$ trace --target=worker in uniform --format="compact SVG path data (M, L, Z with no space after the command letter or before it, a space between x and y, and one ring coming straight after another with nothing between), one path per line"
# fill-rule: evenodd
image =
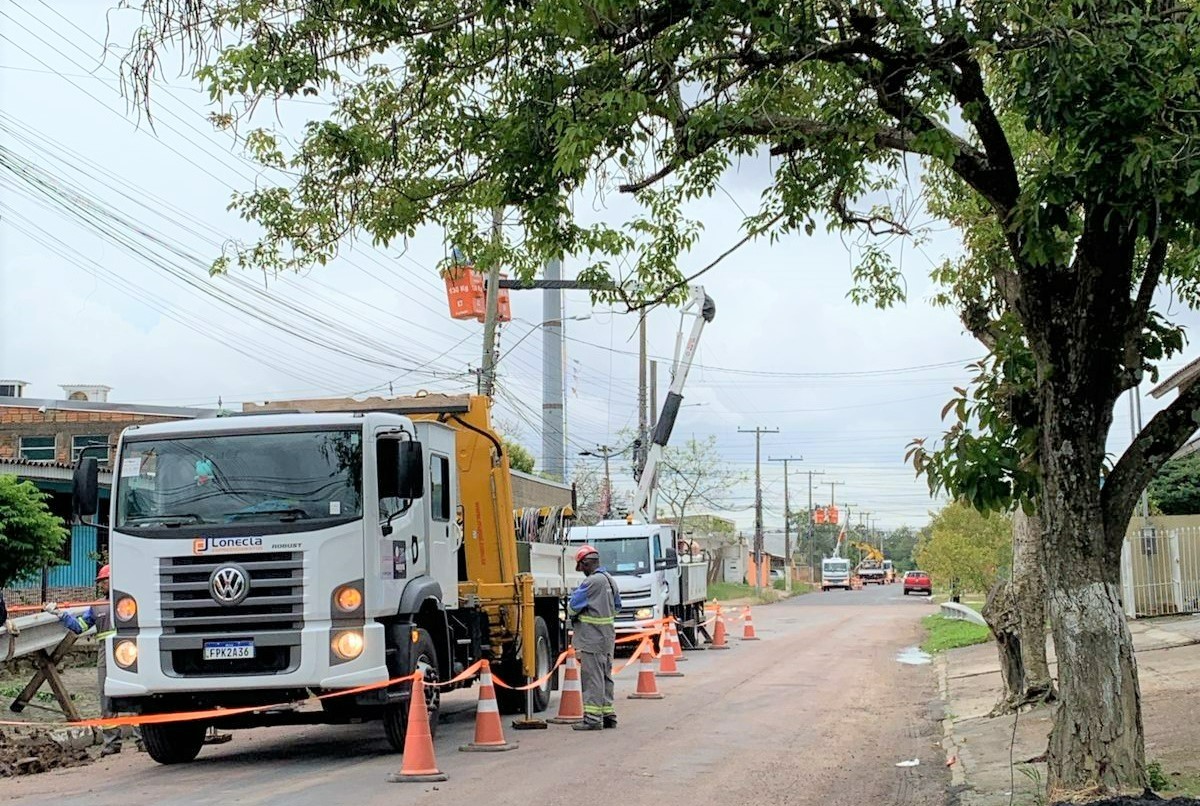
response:
M597 730L617 727L617 719L613 705L614 693L612 667L615 644L615 616L621 605L619 593L615 581L601 566L598 550L589 545L583 545L576 553L576 570L584 573L586 578L571 595L568 604L568 613L572 619L574 632L572 642L581 664L581 679L584 704L584 720L573 726L575 730Z
M115 716L110 699L103 694L106 674L106 654L105 641L115 633L108 603L88 607L83 613L76 615L68 611L59 611L56 603L50 602L44 606L45 611L57 616L67 629L78 635L95 628L97 641L100 646L97 667L102 718ZM121 727L102 728L103 742L101 757L121 752ZM96 580L102 598L107 599L109 594L110 566L106 564L99 571ZM139 727L134 726L133 736L139 751L145 750Z

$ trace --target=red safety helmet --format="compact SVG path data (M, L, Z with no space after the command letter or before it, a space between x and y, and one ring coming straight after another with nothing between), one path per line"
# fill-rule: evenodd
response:
M105 563L100 569L96 577L97 582L104 580L108 580L110 577L110 565Z
M599 556L598 550L594 547L590 545L582 545L577 551L575 555L575 561L577 565L590 555L594 555Z

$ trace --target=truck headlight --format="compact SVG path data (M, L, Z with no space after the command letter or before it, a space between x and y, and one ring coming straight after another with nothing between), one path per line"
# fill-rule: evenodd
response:
M357 630L348 630L335 633L331 641L331 650L341 660L348 661L357 658L363 651L365 642L362 633Z
M653 608L639 608L634 614L636 619L647 619L653 617Z
M137 641L126 639L116 641L113 650L114 658L117 664L124 669L128 669L132 667L136 664L138 656Z
M115 613L117 620L123 622L127 622L133 619L137 614L138 607L135 599L130 596L123 596L116 602Z

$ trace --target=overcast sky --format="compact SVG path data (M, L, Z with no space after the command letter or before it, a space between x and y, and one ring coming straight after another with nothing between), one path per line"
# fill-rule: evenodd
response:
M432 229L390 249L348 244L339 260L301 276L269 277L243 271L211 280L204 269L230 239L253 240L256 230L225 210L232 192L271 180L243 158L230 136L209 126L205 97L187 77L169 73L155 95L158 118L153 130L126 106L117 75L119 55L102 58L104 38L123 46L139 19L135 11L111 11L108 0L0 0L0 142L6 162L29 179L51 182L50 201L0 165L0 377L28 380L30 397L61 396L58 384L104 382L121 402L211 406L288 397L472 389L482 343L481 325L451 321L436 264L445 255L441 233ZM958 248L953 233L942 231L920 248L896 246L908 285L908 303L884 312L848 301L852 255L845 242L822 233L748 245L702 279L718 308L687 386L674 440L716 435L723 459L751 473L755 440L738 428L779 428L763 438L762 458L795 457L791 492L807 505L809 470L825 473L814 478L814 500L828 502L833 481L837 499L873 513L879 527L923 526L934 503L902 459L910 439L939 435L941 406L970 375L963 366L985 351L963 332L954 313L929 306L928 270ZM619 445L618 431L637 425L636 317L566 293L568 458L599 444ZM541 461L541 292L513 292L514 319L500 334L499 416ZM736 243L743 210L754 210L770 165L749 160L724 180L722 193L694 210L706 229L682 269L693 272ZM325 116L328 106L312 99L282 103L258 116L257 123L295 135L306 120ZM661 308L650 316L650 354L666 358L673 351L679 316ZM783 521L782 466L763 461L765 520L769 526ZM732 489L725 504L741 527L753 524L753 486ZM577 206L580 215L621 221L630 210L620 198ZM1110 449L1121 452L1129 440L1128 402L1120 401ZM629 461L613 464L621 484L628 485ZM1147 400L1144 418L1157 408Z

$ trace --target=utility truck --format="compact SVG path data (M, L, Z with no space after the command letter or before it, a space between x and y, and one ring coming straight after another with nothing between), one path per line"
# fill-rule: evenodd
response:
M841 556L841 549L846 536L845 524L843 525L838 534L831 557L823 558L821 569L821 587L823 592L835 588L852 590L852 577L850 560Z
M624 519L604 519L594 526L573 526L568 535L573 545L591 544L597 548L603 565L616 581L623 605L616 617L616 632L626 634L644 631L666 616L677 618L681 638L686 646L697 646L705 617L704 606L707 595L707 558L690 552L680 555L675 525L657 521L657 483L664 450L668 442L683 399L682 392L704 328L715 317L715 305L702 286L693 286L681 316L694 318L688 341L683 342L684 327L679 328L672 369L672 381L658 419L630 511Z
M490 427L488 398L427 395L383 401L338 401L337 411L252 414L127 428L119 440L110 521L111 600L115 635L103 641L108 666L104 689L118 711L149 714L251 706L259 710L208 720L146 724L142 729L149 755L162 764L194 760L210 723L225 728L380 720L393 749L403 750L410 682L321 700L317 706L308 697L391 681L421 669L427 681L446 681L484 657L502 678L515 684L544 675L565 643L562 600L579 581L560 529L536 529L537 542L518 541L514 527L513 477L502 441ZM95 512L96 461L84 460L75 474L76 510L86 516ZM545 709L553 683L548 681L528 695L498 689L501 709L510 712ZM552 520L569 516L561 487L547 490L546 511ZM436 730L442 688L425 687L431 730ZM536 498L538 480L524 476L522 486Z
M855 542L850 545L859 550L861 559L856 569L856 573L864 584L874 584L883 585L886 581L887 571L885 567L883 553L878 549L867 542Z

